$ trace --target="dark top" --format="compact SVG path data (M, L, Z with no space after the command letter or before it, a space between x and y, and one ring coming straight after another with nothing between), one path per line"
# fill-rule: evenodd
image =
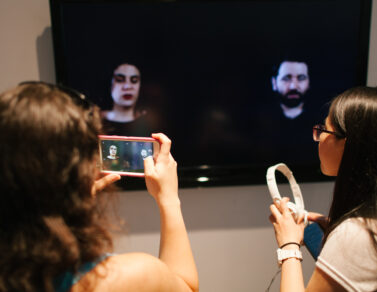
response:
M58 292L66 292L70 290L74 284L75 284L85 275L93 269L100 263L107 258L113 254L107 253L98 258L98 259L92 262L89 262L85 263L81 266L79 268L76 274L73 274L73 273L69 271L65 272L54 279L54 283L55 291Z
M150 137L153 132L153 127L148 122L145 116L142 116L131 122L115 122L104 119L103 120L104 133L109 135L128 136L146 137Z
M257 124L259 128L257 136L255 140L256 152L257 156L262 157L269 157L267 163L271 164L280 162L300 164L305 164L312 161L317 157L317 143L313 141L312 134L312 127L318 122L317 113L317 109L306 103L305 102L303 111L300 115L293 119L287 118L284 114L279 104L270 105L270 107L262 110L258 116L258 120Z

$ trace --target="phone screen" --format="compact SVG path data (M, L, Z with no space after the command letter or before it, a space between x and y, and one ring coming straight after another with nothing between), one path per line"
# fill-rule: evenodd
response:
M100 136L100 157L101 171L105 173L117 173L121 175L140 176L144 176L144 159L149 156L155 157L159 149L159 143L155 140L151 138L128 137L114 136L116 137L106 136Z

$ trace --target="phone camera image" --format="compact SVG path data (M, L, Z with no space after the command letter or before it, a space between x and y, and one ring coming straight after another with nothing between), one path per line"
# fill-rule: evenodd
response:
M126 173L144 173L144 159L149 156L154 156L154 151L153 142L139 141L106 140L101 140L101 146L102 168L103 171Z

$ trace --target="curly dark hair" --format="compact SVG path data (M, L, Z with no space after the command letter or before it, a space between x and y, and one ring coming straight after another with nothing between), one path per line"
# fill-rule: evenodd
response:
M112 250L112 243L110 235L106 229L105 207L98 203L99 197L92 194L92 187L98 171L96 165L98 154L98 135L101 130L99 109L94 106L86 109L75 103L70 94L52 85L41 83L20 85L0 95L0 255L0 291L54 291L53 279L63 272L70 271L75 272L82 263L93 260L106 251Z

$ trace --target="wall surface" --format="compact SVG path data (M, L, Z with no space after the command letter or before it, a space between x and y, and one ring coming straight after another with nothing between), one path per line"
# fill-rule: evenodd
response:
M201 290L205 292L240 291L265 291L273 276L277 271L274 232L268 220L270 199L266 185L251 186L181 189L180 194L185 219L199 271ZM48 0L0 0L0 63L2 67L0 74L0 92L24 80L41 80L49 82L55 81L49 8ZM152 199L145 190L119 193L119 216L127 222L128 234L116 235L116 252L142 251L157 255L159 240L159 221L158 211ZM307 208L311 210L324 213L328 211L333 183L325 183L301 184ZM377 9L374 4L372 23L368 80L369 85L377 85ZM314 262L304 248L304 259L303 264L305 280L308 280L314 267ZM269 291L278 291L279 277L277 278ZM282 194L289 194L289 188L284 184Z
M199 272L200 278L201 291L265 291L273 276L277 272L276 247L274 232L268 219L269 212L268 208L271 201L266 185L250 186L186 189L179 191L185 220ZM121 193L119 203L120 215L128 224L128 236L121 236L116 239L116 251L143 251L157 255L159 236L158 211L153 201L145 191ZM305 203L311 210L323 213L327 212L329 206L332 183L313 183L300 185L305 198ZM309 279L314 267L314 261L304 248L304 255L303 265L305 281ZM281 185L281 194L291 194L288 185ZM278 277L269 291L278 291L279 279Z

